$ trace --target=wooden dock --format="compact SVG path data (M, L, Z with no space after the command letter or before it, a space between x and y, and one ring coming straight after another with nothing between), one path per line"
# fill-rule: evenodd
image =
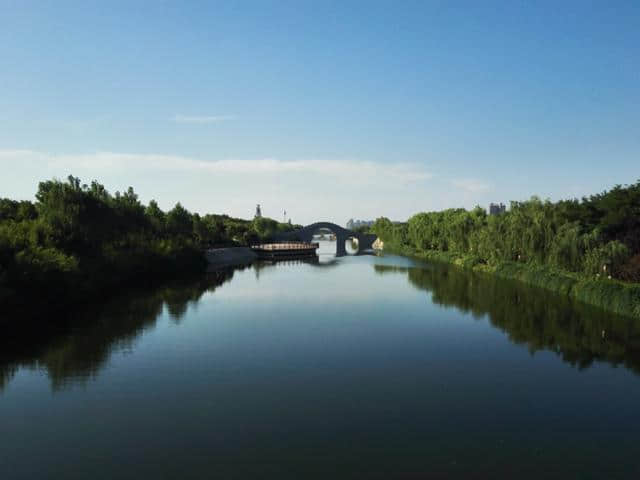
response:
M316 251L319 247L319 243L303 242L279 242L277 243L272 243L255 245L251 246L251 250L257 254L259 259L268 259L272 260L277 259L306 258L307 257L316 256Z

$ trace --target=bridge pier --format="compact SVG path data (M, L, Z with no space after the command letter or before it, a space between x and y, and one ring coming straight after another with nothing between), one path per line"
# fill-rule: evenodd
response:
M343 256L347 255L346 247L345 244L348 237L337 234L336 235L336 244L337 242L336 249L336 255L339 256Z

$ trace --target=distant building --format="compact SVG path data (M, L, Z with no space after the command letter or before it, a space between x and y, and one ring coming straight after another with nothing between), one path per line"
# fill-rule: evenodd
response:
M260 218L262 217L260 204L257 204L254 218Z
M351 219L346 223L346 228L350 230L353 230L357 228L365 226L368 227L372 227L375 222L371 220L372 221L364 220L357 220Z
M506 206L502 203L499 204L495 203L491 203L489 207L489 214L492 215L498 215L506 212Z

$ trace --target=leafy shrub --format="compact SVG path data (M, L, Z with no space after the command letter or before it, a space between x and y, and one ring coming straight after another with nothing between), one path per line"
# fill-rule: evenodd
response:
M640 283L640 254L637 254L632 257L624 264L619 268L619 278L626 281L632 282L636 282Z

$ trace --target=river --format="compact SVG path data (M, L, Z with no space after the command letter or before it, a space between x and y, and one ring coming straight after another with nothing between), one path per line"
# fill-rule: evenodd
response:
M0 362L0 477L4 479L222 478L640 478L640 322L611 315L540 290L447 266L421 263L395 256L351 256L335 258L323 249L320 261L261 264L147 290L129 291L51 330L35 328L20 338L4 339Z

